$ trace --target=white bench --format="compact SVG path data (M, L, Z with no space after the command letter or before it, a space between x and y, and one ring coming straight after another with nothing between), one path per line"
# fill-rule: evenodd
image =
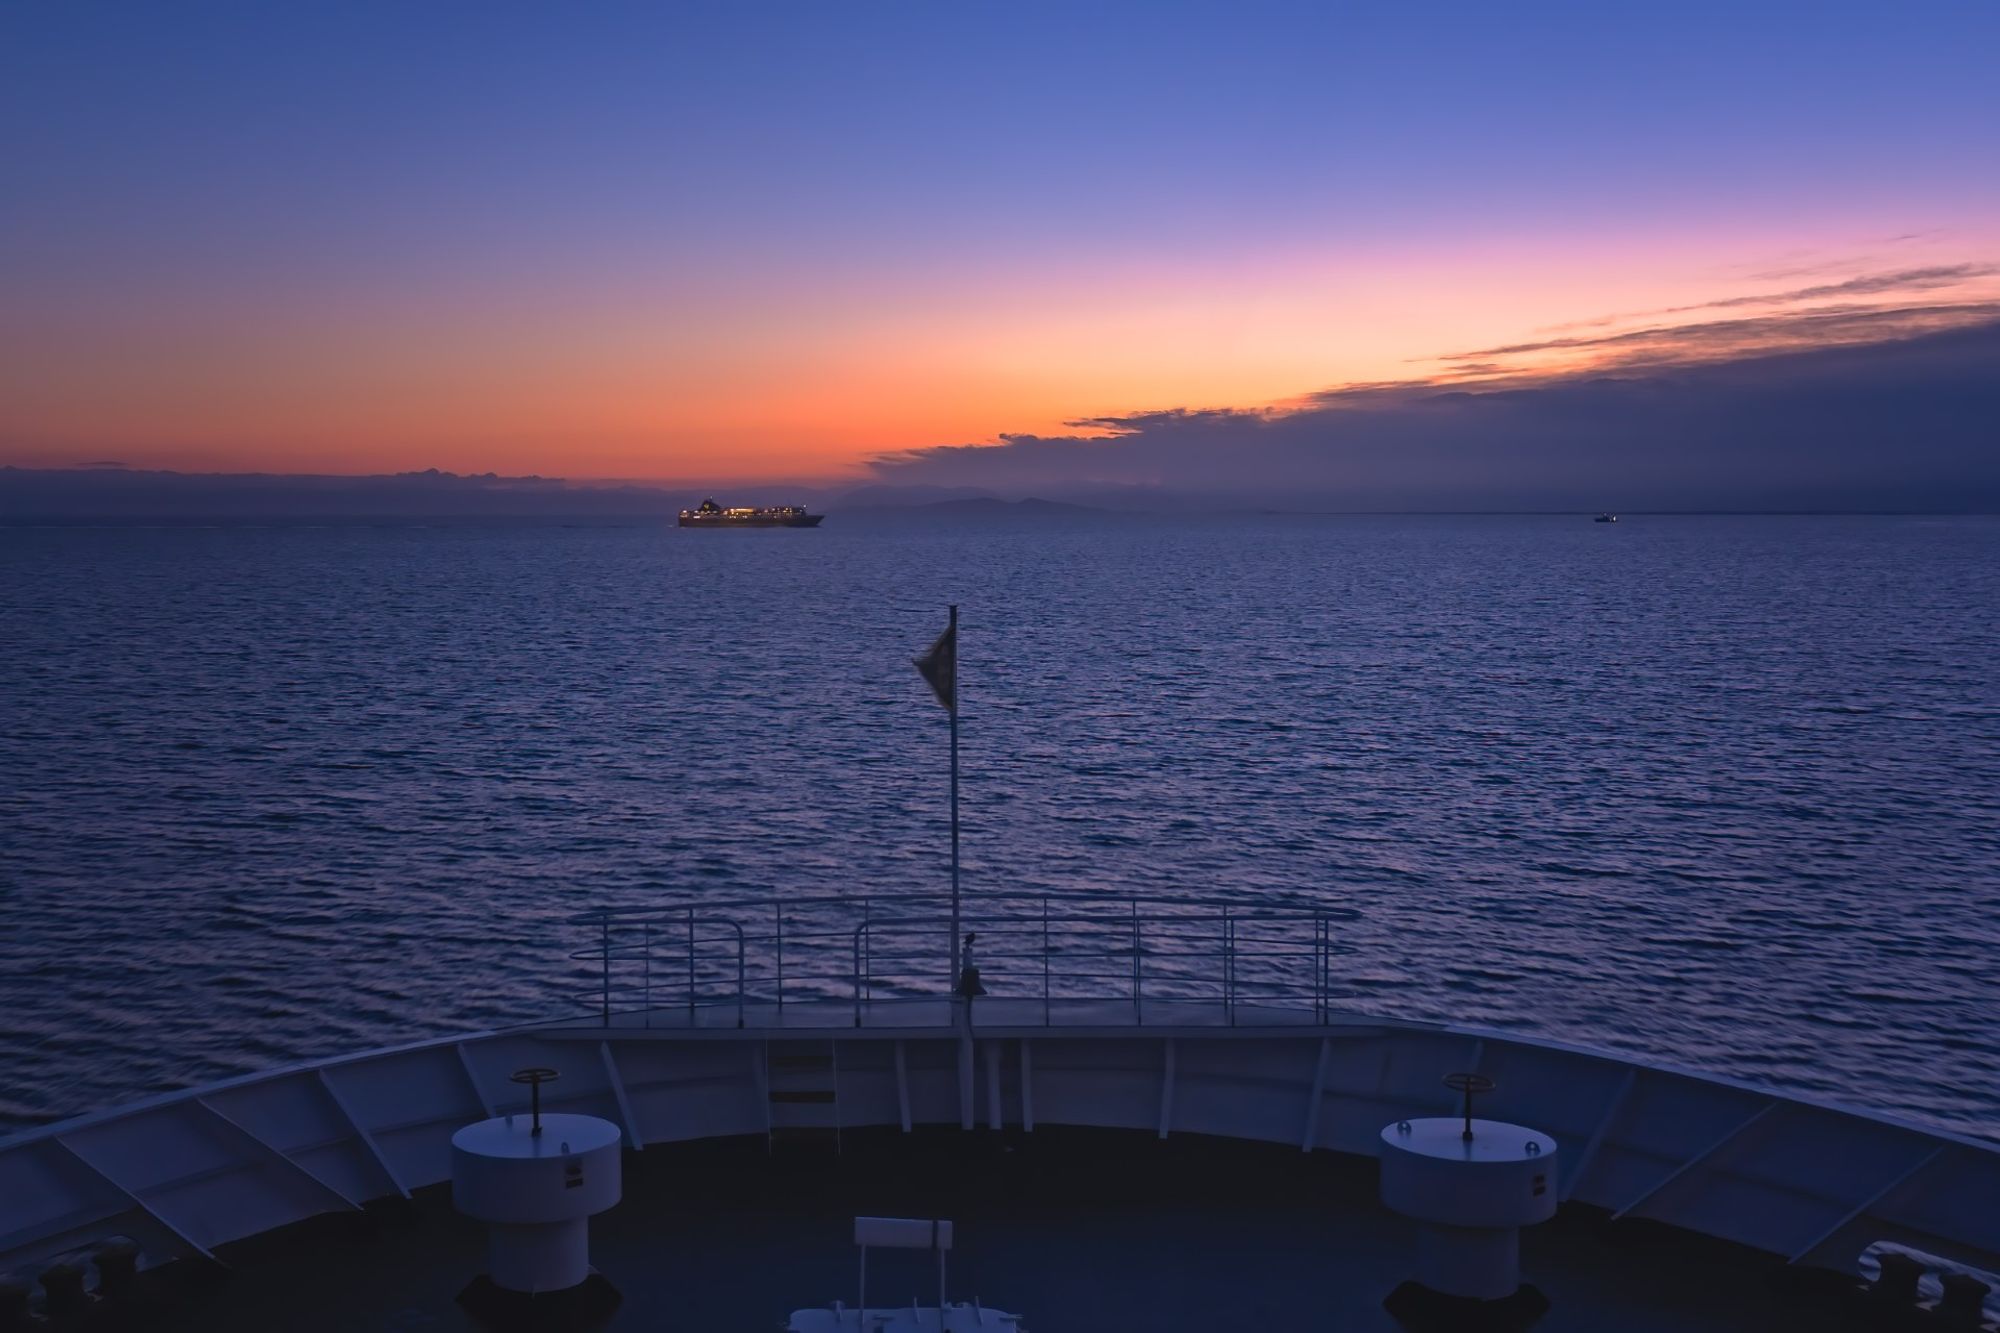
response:
M853 1309L836 1300L829 1308L796 1311L791 1315L787 1333L981 1333L988 1330L1021 1333L1019 1316L982 1307L978 1302L952 1304L948 1301L946 1256L953 1246L954 1228L950 1220L857 1217L854 1222L854 1242L861 1251L858 1300ZM938 1306L926 1307L916 1304L892 1308L870 1308L867 1304L868 1251L871 1247L934 1251L938 1257Z

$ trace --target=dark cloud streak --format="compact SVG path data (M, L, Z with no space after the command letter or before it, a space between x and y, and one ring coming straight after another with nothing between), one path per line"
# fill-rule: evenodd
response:
M1669 314L1770 304L1791 304L1840 296L1871 295L1900 291L1934 290L1991 275L2000 270L1989 264L1960 263L1868 275L1776 293L1746 295L1669 308L1649 313Z
M1609 334L1545 339L1448 354L1437 360L1456 363L1550 351L1644 349L1651 353L1695 358L1706 355L1745 354L1762 350L1806 350L1820 346L1916 335L2000 318L2000 302L1973 302L1917 306L1842 306L1715 321L1661 325Z
M1767 305L1790 305L1833 298L1941 290L2000 273L2000 266L1986 263L1958 263L1871 274L1774 293L1747 294L1685 305L1593 318L1548 327L1546 333L1606 327L1636 319L1654 319L1662 316ZM1846 263L1831 263L1753 275L1761 279L1803 276L1851 266Z

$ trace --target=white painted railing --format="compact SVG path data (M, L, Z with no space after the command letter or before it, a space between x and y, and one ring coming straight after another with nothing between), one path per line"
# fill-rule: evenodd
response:
M1039 1002L1047 1022L1060 1002L1124 1001L1134 1023L1145 1023L1148 1000L1211 1003L1226 1023L1327 1018L1338 996L1339 927L1357 915L1351 909L1227 900L1063 894L984 894L962 901L958 916L984 996ZM582 936L571 956L588 977L584 1007L608 1027L622 1016L681 1009L692 1023L705 1011L724 1010L742 1027L753 1008L843 1002L852 1008L855 1025L876 1001L954 994L967 944L951 938L952 906L944 895L836 895L692 902L648 909L591 911L571 919Z

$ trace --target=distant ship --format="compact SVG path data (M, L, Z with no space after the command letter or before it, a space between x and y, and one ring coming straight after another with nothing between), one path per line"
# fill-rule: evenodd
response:
M810 514L802 506L750 507L723 508L711 497L694 510L681 510L677 526L688 528L795 527L817 527L825 516Z
M1593 521L1600 523L1615 523L1619 520L1616 514L1608 513L1600 513Z

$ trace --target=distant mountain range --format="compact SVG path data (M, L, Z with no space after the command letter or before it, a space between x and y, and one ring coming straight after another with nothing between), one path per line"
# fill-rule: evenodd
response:
M834 506L836 512L860 515L904 515L945 516L968 519L1001 518L1061 518L1100 515L1113 512L1099 507L1054 501L1033 497L1009 501L987 495L954 499L898 504L859 505L844 503Z
M916 486L865 486L839 489L757 484L707 488L685 488L654 484L570 482L559 479L429 471L371 476L191 473L99 465L72 469L0 468L0 520L67 521L102 519L181 521L274 518L666 518L711 493L728 503L801 503L829 513L890 515L924 513L964 518L1055 517L1101 512L1090 507L1036 498L1009 500L968 488Z

